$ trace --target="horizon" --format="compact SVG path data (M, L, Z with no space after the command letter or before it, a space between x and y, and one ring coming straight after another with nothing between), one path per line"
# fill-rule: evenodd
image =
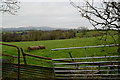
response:
M0 27L1 28L35 28L33 27L38 28L42 27L40 28L46 27L47 29L47 27L51 28L55 28L56 27L46 26L25 26L27 27L23 26L19 26L21 27ZM68 28L67 27L67 29L68 29Z
M57 30L58 29L58 30L61 29L61 30L73 30L76 29L76 30L80 28L56 28L56 27L50 27L50 26L28 26L28 27L21 26L21 27L0 27L0 29L7 29L7 28L15 29L15 28L28 28L29 29L29 28L35 28L36 29L36 28L41 28L42 31L42 27L44 29L44 28L48 28L48 30L51 28L52 29L54 30L54 29ZM86 29L88 29L88 30L95 30L95 28L92 28L90 29L87 26ZM100 29L102 30L102 28L98 28L98 31ZM111 30L116 30L116 29L111 29ZM31 29L32 30L32 29ZM34 29L33 30L34 30ZM103 29L104 30L104 29Z

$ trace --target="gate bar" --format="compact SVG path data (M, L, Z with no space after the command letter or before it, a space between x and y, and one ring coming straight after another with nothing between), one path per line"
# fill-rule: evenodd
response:
M120 56L103 56L99 57L89 57L85 58L87 57L83 58L85 57L81 58L65 58L55 59L51 59L54 61L59 61L64 60L77 59L96 59L100 58L98 59L105 58L119 58Z
M120 61L98 61L96 62L78 62L68 63L53 63L56 65L65 65L66 64L66 65L79 64L92 64L105 63L120 63Z
M52 51L63 50L73 49L77 49L88 48L93 48L106 47L110 47L115 46L119 46L119 44L113 44L109 45L105 45L95 46L91 46L79 47L73 47L67 48L63 48L51 49Z
M11 46L17 48L18 52L18 80L20 80L20 48L18 46L9 44L1 43L0 44L1 45Z

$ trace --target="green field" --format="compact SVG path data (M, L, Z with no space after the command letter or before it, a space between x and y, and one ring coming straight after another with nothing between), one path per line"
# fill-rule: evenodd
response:
M103 31L89 31L84 35L81 33L76 33L76 37L71 39L67 39L51 40L35 41L18 42L4 42L2 43L10 44L18 46L18 47L23 49L24 53L31 54L35 55L40 56L51 58L70 58L69 52L70 54L71 52L72 57L78 57L76 58L80 57L84 57L89 56L89 57L94 56L109 56L118 55L117 51L117 47L111 47L99 48L95 48L85 49L87 50L83 49L79 49L65 50L55 51L51 51L51 49L62 48L76 47L93 46L108 44L113 44L118 43L113 40L116 40L117 42L117 35L115 35L118 32L114 31L109 31L110 34L106 36L106 35L103 36L103 38L100 33L104 33L104 34L107 32ZM6 46L2 46L2 53L14 56L15 56L19 55L17 53L17 49L16 49L12 47ZM38 59L36 61L36 58L26 57L27 61L28 64L41 65L48 65L50 64L40 63L43 62ZM47 48L46 49L38 50L28 50L28 47L31 46L40 46L38 45L43 45ZM17 63L17 59L14 59L14 62ZM21 59L21 63L23 63L23 59ZM4 57L2 58L7 58L7 59L10 57ZM102 37L102 39L102 40L99 39ZM95 36L97 35L97 37L93 37ZM114 36L110 36L110 35L114 35ZM105 38L107 38L106 40L105 42ZM22 52L21 55L22 57Z
M69 39L53 40L37 41L20 42L4 42L2 43L12 44L17 46L23 49L25 53L32 54L34 55L52 58L61 58L70 57L68 53L70 52L71 53L73 57L86 57L86 55L89 56L103 56L108 55L106 56L111 55L117 55L117 48L115 47L99 48L93 48L85 50L83 49L68 50L54 51L51 52L51 49L60 48L76 47L91 46L101 45L105 43L104 41L100 41L99 38L101 37L95 37L81 38L75 37L77 38ZM10 55L17 56L17 50L14 48L6 46L3 46L2 49L2 53L8 54ZM40 45L45 45L46 49L40 50L30 50L32 51L28 50L29 45L30 46L38 46ZM114 42L113 38L111 36L107 36L107 44L113 44ZM38 65L36 64L40 61L36 62L36 60L32 60L32 59L28 57L27 60L27 62L29 62L33 64ZM52 53L52 56L49 55ZM113 37L117 38L116 36ZM20 61L23 62L23 60ZM22 54L21 55L22 57Z

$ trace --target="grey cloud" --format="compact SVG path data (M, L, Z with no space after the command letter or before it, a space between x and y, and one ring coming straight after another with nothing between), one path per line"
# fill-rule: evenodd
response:
M86 26L90 25L89 22L82 18L80 16L78 12L74 7L69 4L69 2L44 2L40 3L42 2L39 2L35 3L37 2L32 3L28 2L28 4L26 1L25 3L21 3L21 9L17 12L19 12L17 16L9 15L7 14L3 15L3 26L6 27L12 27L29 26L45 26L58 27L75 28L79 27L80 26Z

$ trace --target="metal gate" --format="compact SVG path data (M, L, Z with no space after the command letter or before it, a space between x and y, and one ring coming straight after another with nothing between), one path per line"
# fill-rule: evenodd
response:
M20 48L14 45L2 44L3 45L9 46L16 47L18 52L18 56L12 56L4 54L2 56L11 57L6 59L9 59L10 63L6 63L6 60L2 67L3 73L2 72L4 80L44 80L65 79L76 79L80 80L80 79L84 80L91 79L97 79L102 80L100 79L108 80L106 79L113 80L120 80L120 53L117 53L117 45L112 45L94 46L80 47L64 48L52 49L51 52L51 57L53 58L48 58L40 56L33 55L24 53L22 49L20 51ZM41 66L37 66L37 64L34 64L34 61L38 61L39 62ZM33 65L30 65L31 61L30 63L29 59L32 59L33 63ZM45 68L48 64L51 66L46 67ZM22 52L21 56L20 53L20 52ZM13 63L16 62L17 64ZM43 66L42 64L44 64L44 67ZM111 52L112 49L112 54ZM57 58L56 56L57 54Z
M104 51L105 53L104 49L107 50L111 50L113 49L114 51L113 47L114 49L116 45L106 45L102 46L94 46L80 47L64 48L52 49L51 51L51 55L53 59L51 60L53 60L53 64L55 75L57 79L74 79L72 80L77 79L81 80L85 79L83 80L92 79L97 79L102 80L100 79L109 80L107 79L112 80L120 80L120 56L118 54L120 53L115 53L113 54L109 52L107 55L104 55L105 54ZM58 58L53 55L57 55L61 53L62 52L61 56L63 56ZM83 56L82 52L84 53L84 56L80 57L79 54L82 54ZM76 54L73 52L73 51L76 50L74 51L76 52L81 52ZM98 51L101 50L101 52L100 53L96 52ZM102 55L104 56L102 56L98 54L104 54ZM65 54L69 54L69 58L68 55ZM77 48L78 51L76 51ZM81 51L82 49L83 51ZM90 52L91 50L91 54ZM93 54L94 52L94 56Z
M22 47L21 49L18 47L14 45L6 44L2 44L0 45L11 46L8 48L12 47L17 48L17 53L19 54L16 54L17 56L10 55L2 53L2 80L54 80L54 74L52 66L51 68L52 63L51 58L44 57L30 54L27 54L23 52ZM35 60L37 64L34 64ZM21 53L23 54L20 54Z

